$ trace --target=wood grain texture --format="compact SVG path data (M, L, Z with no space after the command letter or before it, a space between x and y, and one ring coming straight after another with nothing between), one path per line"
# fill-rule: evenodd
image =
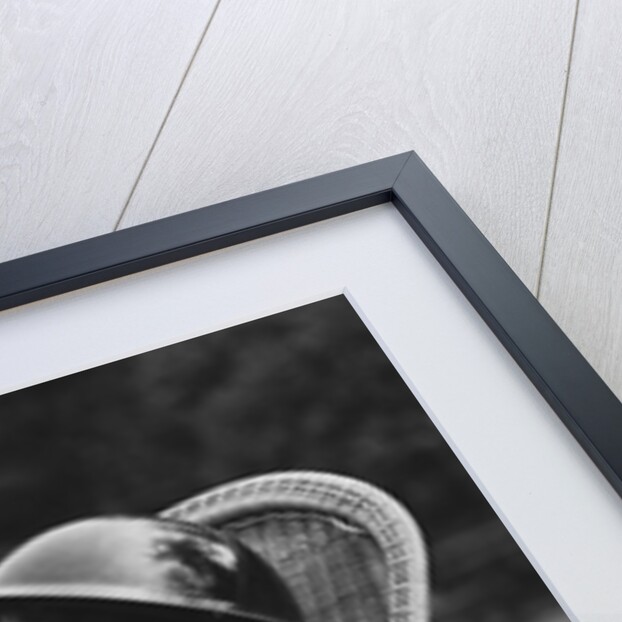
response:
M351 0L334 2L223 0L121 223L124 227L414 148L524 280L532 289L537 278L574 12L574 0L511 2L490 0L484 2Z
M183 4L164 0L79 0L38 2L18 0L0 2L0 260L5 260L113 230L212 12L216 0L184 0Z
M622 126L619 119L622 106L622 48L619 43L622 30L622 5L614 0L603 0L599 2L580 2L563 130L544 261L540 299L543 304L616 394L622 399Z

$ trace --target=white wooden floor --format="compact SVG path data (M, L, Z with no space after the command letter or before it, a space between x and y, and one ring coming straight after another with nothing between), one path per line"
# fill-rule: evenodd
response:
M411 149L417 151L613 389L622 398L622 127L619 120L622 98L622 3L612 0L522 0L314 0L182 0L54 0L44 1L4 0L0 3L0 261L6 260L214 202Z

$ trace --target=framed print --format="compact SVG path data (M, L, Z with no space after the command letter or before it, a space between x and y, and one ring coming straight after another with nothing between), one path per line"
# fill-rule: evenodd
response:
M3 344L1 387L7 401L37 385L125 360L309 304L342 295L367 327L421 406L569 617L584 620L615 620L622 612L616 570L622 549L621 474L622 406L416 155L407 153L2 264L0 268L0 339Z

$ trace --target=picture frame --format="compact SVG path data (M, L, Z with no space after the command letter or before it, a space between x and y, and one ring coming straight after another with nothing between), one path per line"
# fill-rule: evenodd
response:
M415 153L409 152L123 230L0 264L0 310L6 309L261 237L390 201L427 247L616 490L622 497L622 404Z
M414 152L410 152L222 203L0 264L0 302L5 330L18 329L6 352L18 353L25 332L20 323L28 314L58 320L64 311L62 300L78 300L83 289L95 285L109 292L120 282L125 293L136 284L131 278L144 271L223 251L276 234L285 234L303 226L358 213L375 206L383 206L393 223L399 216L477 314L611 486L603 490L591 470L586 480L569 482L582 491L567 507L583 504L591 493L600 497L599 516L607 522L620 511L618 495L622 495L622 459L617 448L622 440L622 405L524 285ZM526 527L504 504L467 455L465 459L458 439L443 427L443 421L435 420L493 505L567 611L580 617L599 603L607 614L622 611L618 596L610 592L610 601L599 600L608 583L599 592L575 590L582 576L563 567L569 559L561 553L559 564L539 547L550 532L550 522ZM576 556L586 562L590 554L604 570L611 561L605 545L618 527L602 531L597 544L588 541ZM39 375L23 381L6 381L3 392L46 378L46 363ZM34 353L39 333L33 331L22 351L27 361ZM407 380L412 377L389 344L395 365ZM76 362L73 370L97 363L91 354ZM372 320L367 324L380 342L386 344L385 336ZM525 521L533 523L534 508L525 511ZM444 370L437 368L433 373L442 385ZM69 373L72 368L65 363L55 374ZM121 358L129 353L117 347L114 356ZM201 287L190 278L182 287ZM530 477L536 478L542 467L537 463ZM93 325L84 325L83 336L93 331ZM339 236L350 227L343 220ZM530 528L540 534L530 541ZM585 460L578 468L587 474ZM566 444L564 451L574 451L574 446ZM444 381L449 385L453 379L449 373ZM356 309L365 317L366 306ZM132 352L145 347L134 343ZM420 395L422 403L427 405L426 395ZM481 442L496 442L494 436ZM491 463L483 470L490 474ZM556 454L547 457L555 463Z

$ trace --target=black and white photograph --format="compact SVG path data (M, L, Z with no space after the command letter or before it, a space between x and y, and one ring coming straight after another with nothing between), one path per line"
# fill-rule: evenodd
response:
M3 426L0 454L2 561L0 565L0 599L28 595L59 607L65 597L75 604L81 620L91 620L87 604L96 603L95 620L122 601L142 616L140 605L164 605L170 619L183 620L187 609L201 620L242 619L293 622L398 620L400 608L408 620L557 622L566 619L545 586L345 298L340 296L12 393L0 398ZM267 568L228 565L239 542L250 549ZM293 606L276 598L281 589L291 595ZM135 620L121 608L113 619Z

